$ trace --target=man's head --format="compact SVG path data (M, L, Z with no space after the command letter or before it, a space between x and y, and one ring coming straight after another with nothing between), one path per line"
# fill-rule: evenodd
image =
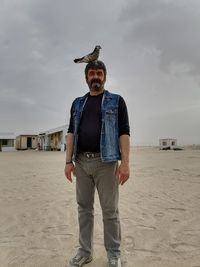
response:
M85 75L86 81L91 91L97 91L95 92L101 91L104 89L104 85L106 80L106 75L107 73L105 64L101 61L97 60L98 61L93 61L88 63L85 68Z

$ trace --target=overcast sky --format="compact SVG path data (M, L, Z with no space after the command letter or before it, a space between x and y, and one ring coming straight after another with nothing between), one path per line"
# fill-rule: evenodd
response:
M180 145L200 143L200 33L200 0L132 0L128 1L120 0L111 1L77 0L72 1L62 0L0 0L0 132L12 132L16 134L29 133L38 133L68 123L71 104L75 97L85 94L88 90L84 77L85 64L74 64L73 59L91 52L95 45L102 45L100 59L104 61L107 67L108 74L105 88L110 91L121 94L127 103L131 129L131 139L133 144L158 145L158 138L177 138Z

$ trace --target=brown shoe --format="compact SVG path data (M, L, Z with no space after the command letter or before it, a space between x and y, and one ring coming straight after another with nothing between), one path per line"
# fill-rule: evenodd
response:
M70 266L82 267L84 265L92 261L93 260L92 256L89 256L85 257L87 256L82 256L78 254L70 260Z

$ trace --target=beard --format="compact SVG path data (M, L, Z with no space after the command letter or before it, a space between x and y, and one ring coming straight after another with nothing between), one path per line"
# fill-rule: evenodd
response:
M102 90L104 86L104 82L103 82L99 79L94 79L89 82L89 87L91 91L97 91L97 92Z

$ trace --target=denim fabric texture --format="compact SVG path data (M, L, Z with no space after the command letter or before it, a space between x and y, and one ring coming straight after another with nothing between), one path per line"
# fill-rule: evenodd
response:
M103 95L101 109L102 115L101 136L100 145L101 161L113 161L120 160L121 158L120 150L119 145L118 114L118 110L119 100L120 96L116 94L110 93L109 91L105 90ZM73 117L74 133L73 131L74 137L73 160L76 160L77 153L78 131L81 119L82 114L87 98L88 94L84 95L86 96L76 98L73 103L73 111L72 115Z

